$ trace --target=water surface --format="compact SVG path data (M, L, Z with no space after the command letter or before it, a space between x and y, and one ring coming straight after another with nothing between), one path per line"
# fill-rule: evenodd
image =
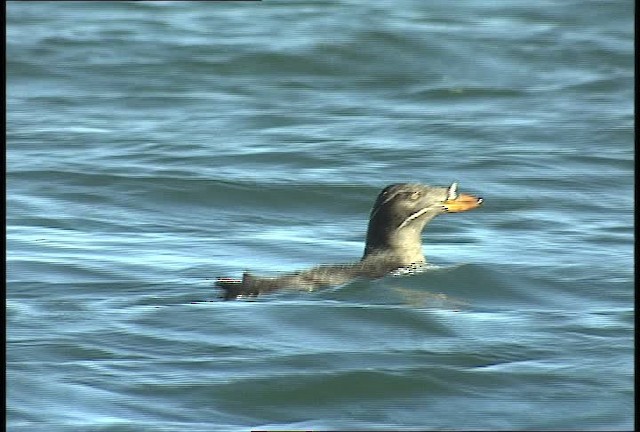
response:
M182 2L7 2L7 423L9 430L243 431L252 429L453 430L627 430L633 428L633 5L630 1L452 2L346 1ZM443 185L459 180L461 190L485 197L482 210L436 218L425 231L425 254L436 269L422 274L363 281L314 293L279 293L251 302L220 302L212 285L215 276L238 276L245 270L268 274L360 258L368 214L378 192L387 184L406 181Z

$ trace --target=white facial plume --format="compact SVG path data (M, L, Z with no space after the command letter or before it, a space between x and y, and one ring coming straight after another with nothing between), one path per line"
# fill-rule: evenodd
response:
M449 201L454 200L458 198L458 183L454 181L448 189L447 194L447 201Z

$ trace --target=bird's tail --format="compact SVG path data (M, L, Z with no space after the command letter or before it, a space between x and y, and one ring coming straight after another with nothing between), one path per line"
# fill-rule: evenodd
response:
M242 279L223 277L218 277L216 281L216 286L224 291L221 298L225 300L232 300L241 297L249 296L254 297L258 295L258 291L252 282L253 278L249 273L245 272Z

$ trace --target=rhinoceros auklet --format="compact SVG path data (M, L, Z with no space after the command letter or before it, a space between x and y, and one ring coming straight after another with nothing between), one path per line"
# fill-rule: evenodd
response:
M357 263L338 265L324 265L276 277L257 277L245 272L242 279L224 278L217 278L217 286L224 290L223 299L228 300L246 296L255 296L282 288L293 288L311 291L317 288L339 285L359 277L378 278L399 269L420 267L426 263L422 248L421 233L428 222L441 213L462 212L478 208L484 199L458 192L458 186L455 182L448 187L434 187L416 183L412 184L393 184L384 188L378 196L371 212L363 257Z

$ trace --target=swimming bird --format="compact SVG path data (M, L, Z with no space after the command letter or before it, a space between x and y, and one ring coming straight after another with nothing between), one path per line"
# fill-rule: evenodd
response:
M463 212L477 208L483 203L483 199L469 194L458 192L458 184L454 182L448 187L438 187L415 183L392 184L384 188L378 196L370 213L364 253L360 261L351 264L323 265L275 277L257 277L245 271L242 279L228 278L218 278L216 285L224 291L222 298L228 300L271 292L283 288L292 288L310 291L319 288L339 285L357 278L378 278L395 271L417 269L427 263L422 250L422 231L433 218L443 213Z

